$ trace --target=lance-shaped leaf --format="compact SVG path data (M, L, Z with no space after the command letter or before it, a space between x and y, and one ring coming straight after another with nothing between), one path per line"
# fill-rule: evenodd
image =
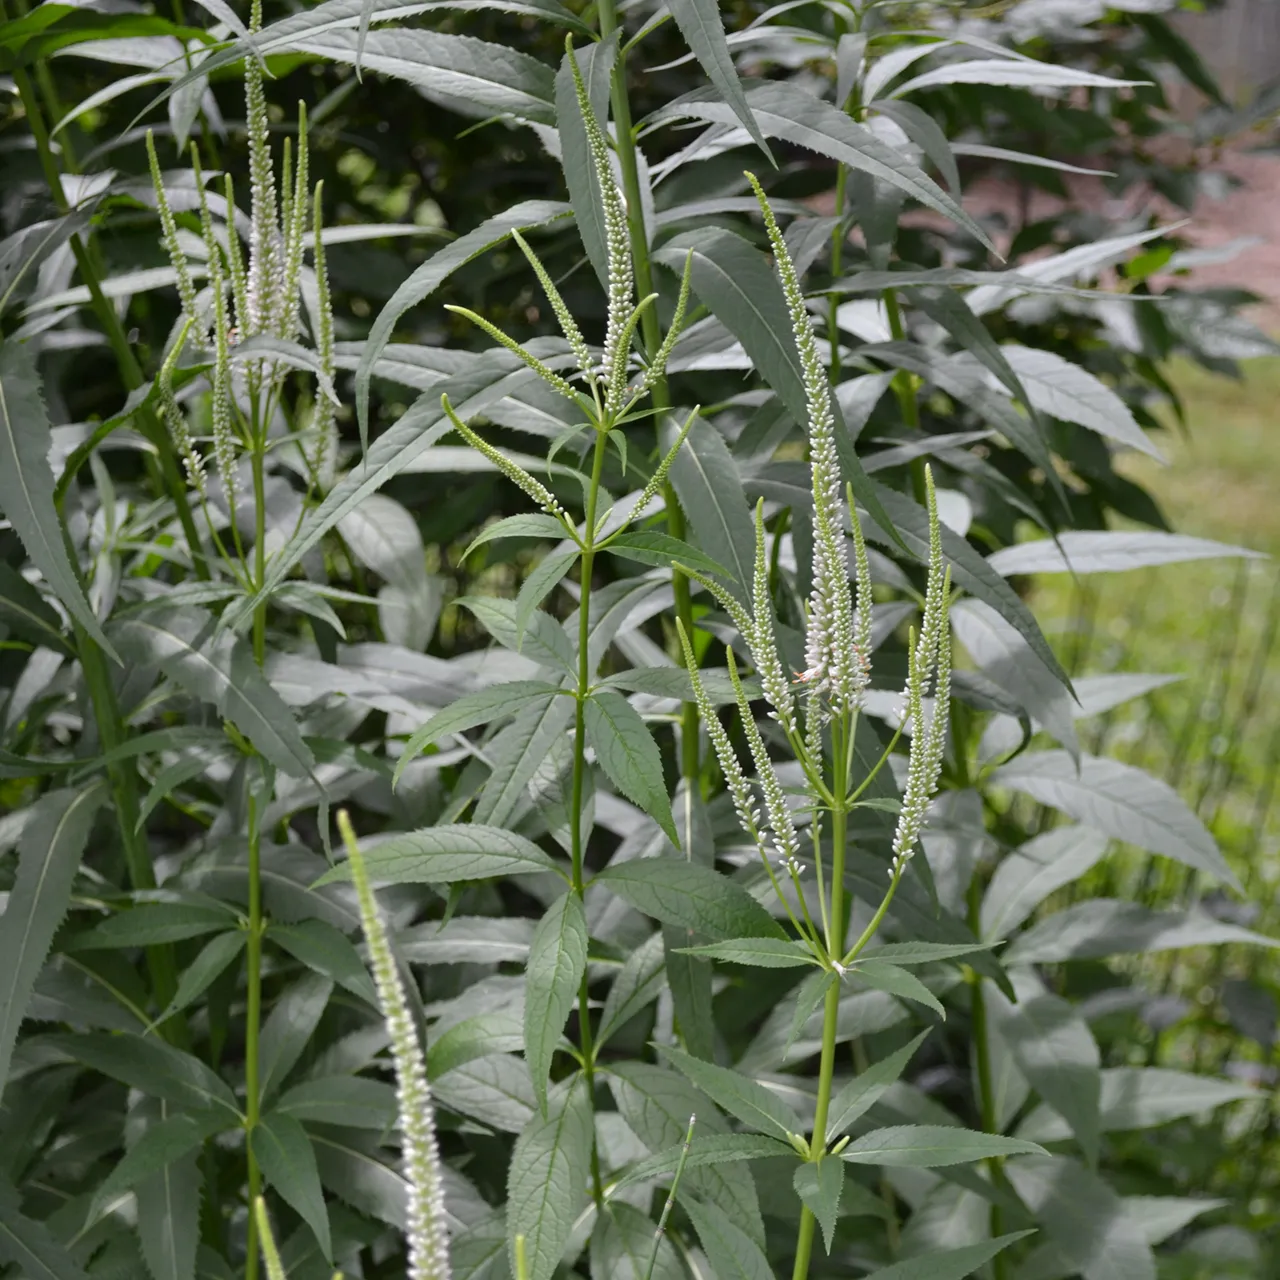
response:
M818 1221L822 1229L826 1252L830 1254L846 1178L846 1171L842 1162L834 1158L827 1158L817 1163L804 1163L797 1168L793 1176L793 1184L797 1193Z
M1052 892L1074 881L1102 859L1109 844L1108 837L1085 825L1070 825L1053 829L1027 842L1001 861L987 887L982 904L981 920L983 937L994 940L1009 937Z
M289 709L262 674L248 645L227 634L215 635L215 621L201 610L160 606L130 617L113 627L113 635L127 661L155 667L196 698L213 705L224 718L232 723L267 760L292 777L308 777L316 763Z
M788 1143L754 1134L732 1133L698 1137L686 1148L684 1143L667 1149L632 1166L616 1185L615 1191L640 1182L670 1177L680 1166L687 1170L707 1166L765 1158L794 1157L794 1148Z
M1017 1139L955 1127L934 1125L901 1125L873 1130L857 1139L840 1152L840 1158L852 1163L911 1168L933 1168L972 1162L993 1157L1023 1154L1046 1154L1036 1144Z
M476 824L446 824L396 836L361 850L371 882L448 884L494 877L557 870L555 863L530 840L504 829ZM317 883L322 884L351 878L348 865L344 862L329 870Z
M684 1280L687 1274L671 1241L664 1236L655 1238L654 1224L646 1214L626 1203L616 1200L609 1203L592 1236L590 1251L591 1276L618 1280Z
M54 481L48 458L51 445L51 429L43 398L34 350L15 339L0 344L0 509L22 541L29 556L65 607L93 640L115 656L89 604L68 555L65 539L54 503Z
M950 196L902 153L856 122L841 110L789 81L765 81L752 87L745 97L763 133L827 156L890 185L963 226L983 244L991 247L984 233ZM654 125L689 117L715 123L737 124L733 109L712 90L700 90L683 96L652 114L645 123Z
M547 1083L553 1056L568 1016L574 1006L587 961L588 931L586 918L581 900L571 889L553 903L535 929L526 969L525 1000L525 1056L539 1102L545 1110L547 1100Z
M899 1078L916 1050L930 1032L924 1031L897 1051L869 1066L841 1088L831 1103L827 1127L829 1136L837 1137L870 1109L884 1092Z
M44 1224L25 1216L21 1211L21 1195L6 1176L0 1174L0 1259L17 1267L19 1274L32 1280L90 1280L89 1276Z
M38 591L15 569L7 563L0 562L0 624L4 625L15 635L37 646L42 646L67 655L74 655L74 650L63 633L63 624L56 611L47 604Z
M638 910L666 924L697 931L719 940L747 937L784 937L782 930L765 909L745 890L707 866L674 858L632 859L606 868L592 882L608 888Z
M154 1280L194 1280L199 1236L200 1201L203 1178L198 1161L198 1153L192 1151L172 1161L138 1184L135 1190L138 1216L138 1233L144 1259Z
M667 978L663 962L664 952L662 932L657 931L631 953L614 979L607 996L596 1035L597 1049L617 1030L656 999L666 984Z
M1067 1121L1089 1163L1096 1163L1099 1139L1100 1051L1084 1018L1069 1002L1045 990L1033 973L1023 969L1011 975L1018 1001L1010 1003L999 990L988 990L987 997L993 1028L1008 1047L1020 1072L1048 1104Z
M771 968L789 968L815 965L819 962L808 948L798 941L785 941L774 938L739 938L702 946L680 948L683 953L754 967Z
M1021 1231L953 1249L934 1251L904 1260L869 1273L863 1280L963 1280L977 1271L988 1261L1010 1245L1031 1235L1033 1231Z
M332 1261L333 1255L328 1214L324 1200L316 1158L311 1140L296 1117L276 1111L262 1118L250 1135L252 1147L268 1185L298 1213L314 1233L326 1260Z
M587 1091L579 1076L555 1092L545 1116L535 1114L515 1143L508 1175L508 1226L513 1274L515 1237L524 1236L529 1280L549 1280L559 1263L574 1224L586 1198L592 1147L592 1110Z
M1172 788L1136 767L1111 759L1082 755L1078 765L1066 751L1031 752L996 770L991 779L998 785L1022 791L1105 834L1171 858L1239 889L1239 883L1207 829Z
M1004 548L987 558L988 565L1002 575L1061 572L1080 574L1123 571L1160 565L1218 558L1261 558L1263 553L1206 539L1154 530L1128 531L1083 531L1065 531L1056 540L1034 541Z
M638 713L622 695L611 689L597 689L586 700L584 708L587 737L602 768L619 791L653 818L674 843L679 843L663 774L662 761L655 741Z
M784 1140L802 1128L799 1118L778 1095L763 1085L736 1071L701 1060L671 1046L659 1046L659 1052L720 1107L756 1131Z
M724 1280L775 1280L775 1274L760 1246L717 1205L703 1202L689 1196L682 1196L681 1201L694 1226L704 1250L716 1263L716 1275Z
M106 796L102 782L80 790L68 789L48 792L36 802L26 817L19 844L17 872L0 931L0 1095L3 1091L17 1034L55 933L67 909L74 879L97 811Z

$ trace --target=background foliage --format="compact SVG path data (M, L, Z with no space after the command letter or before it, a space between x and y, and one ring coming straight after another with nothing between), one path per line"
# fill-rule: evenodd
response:
M336 341L337 438L317 455L322 389L306 367L285 377L280 412L262 423L260 493L246 464L239 497L246 583L175 519L181 465L165 435L162 361L183 356L177 298L147 168L148 127L192 262L201 240L187 137L251 211L241 15L221 5L3 4L0 8L0 510L3 922L0 932L0 1258L9 1275L211 1277L257 1273L245 1197L263 1181L290 1276L403 1276L403 1186L387 1049L348 885L327 882L330 805L348 807L385 884L379 895L423 1022L444 1155L455 1275L504 1277L514 1230L533 1242L533 1275L643 1276L671 1170L620 1178L684 1139L748 1143L760 1112L812 1118L820 1037L796 971L687 958L678 945L733 936L757 875L680 675L675 617L691 622L710 684L737 637L731 620L660 558L600 557L592 581L601 672L644 722L632 765L587 768L580 813L587 875L654 858L660 886L690 857L720 886L712 899L588 886L579 959L600 1070L590 1094L575 1082L585 1025L538 972L571 841L569 727L541 709L440 743L391 782L407 737L461 695L543 675L574 646L579 585L545 533L468 547L483 528L531 509L525 493L455 435L422 447L445 386L480 430L581 512L580 438L547 388L488 355L492 340L447 306L464 306L555 358L555 318L508 229L521 224L592 343L605 332L591 185L562 59L571 34L602 116L636 122L642 165L621 175L666 328L692 247L694 320L671 358L670 404L703 409L653 526L750 578L750 503L766 499L777 616L796 635L810 575L804 429L793 348L744 167L761 176L801 265L845 425L894 529L873 532L878 654L864 731L889 742L919 588L921 458L932 461L957 570L959 673L943 795L888 936L897 941L1013 940L993 960L936 962L888 990L851 981L841 1006L840 1081L898 1073L851 1132L937 1125L1041 1144L1049 1153L928 1167L849 1163L830 1252L816 1248L810 1274L1116 1280L1266 1275L1275 1265L1275 983L1263 838L1275 750L1239 748L1264 725L1276 606L1266 604L1246 661L1236 634L1244 586L1216 595L1192 560L1235 552L1177 537L1180 492L1162 509L1132 451L1167 451L1204 404L1203 378L1275 349L1239 316L1243 293L1189 288L1178 227L1077 206L1033 220L1033 190L1065 191L1063 166L1106 170L1112 196L1149 190L1189 210L1199 182L1194 148L1243 126L1160 6L731 5L375 4L358 77L359 3L267 9L261 46L277 167L306 104L312 182L320 183ZM791 1275L800 1204L788 1153L689 1169L654 1275ZM851 111L947 189L1000 194L974 207L1002 262L968 231L849 167L816 103ZM660 429L643 416L603 472L610 493L638 491L657 460ZM202 448L216 410L205 359L187 347L174 392ZM1005 294L962 277L872 278L889 269L1014 271L1086 290ZM868 869L852 886L866 921L892 819L870 809L851 843ZM1203 627L1211 677L1190 696L1160 683ZM505 220L512 206L569 196L577 218ZM1076 695L1060 683L1022 598L1034 602ZM1119 616L1142 641L1117 663L1103 641ZM1190 82L1204 110L1174 115L1161 85ZM610 96L608 31L633 42ZM553 1004L531 1047L525 990ZM208 447L212 522L230 533ZM591 1208L591 1149L610 1209ZM482 858L455 878L430 858ZM398 876L376 849L414 853Z

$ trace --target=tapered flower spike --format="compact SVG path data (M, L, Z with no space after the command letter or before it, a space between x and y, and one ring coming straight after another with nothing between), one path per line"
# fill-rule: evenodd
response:
M856 709L860 696L853 619L841 506L840 469L835 447L834 424L827 375L820 356L796 268L764 192L753 174L746 175L757 197L774 253L775 265L783 289L802 366L807 405L813 501L813 590L810 598L804 679L819 697L826 696L837 713Z
M316 184L313 199L313 256L317 290L317 306L315 342L323 371L332 380L335 373L334 327L331 295L324 247L322 241L322 208L323 180ZM335 408L329 397L320 394L316 399L312 427L317 437L311 467L316 479L322 479L329 457Z
M215 456L229 511L234 518L237 495L237 464L238 449L234 427L233 386L230 358L231 330L227 310L221 248L215 232L205 193L202 173L197 154L193 151L193 162L203 230L208 258L209 281L214 303L214 358L212 376L211 414ZM234 228L229 228L229 236L235 236Z
M338 812L337 823L348 855L378 996L390 1037L397 1080L397 1100L403 1143L404 1172L408 1186L407 1222L408 1280L449 1280L450 1272L442 1167L437 1147L434 1112L422 1048L410 1014L402 983L351 824L345 811Z
M890 876L898 876L914 852L917 841L925 825L929 802L938 785L949 719L951 648L949 621L950 569L943 564L936 496L931 471L926 469L930 533L929 572L922 628L909 647L908 685L905 693L906 713L912 724L912 740L903 798L894 838ZM932 675L933 706L930 715L925 715L925 696Z
M691 249L687 254L675 311L670 327L658 351L645 371L632 397L637 400L649 391L664 374L672 351L683 329L691 283L692 255Z
M769 568L765 538L762 498L757 504L755 514L756 548L753 583L752 604L754 616L754 638L751 645L752 657L766 696L779 722L789 734L795 730L795 713L793 695L777 650L773 626L773 606L769 583Z
M686 576L696 581L709 590L729 615L749 648L755 644L755 626L747 612L732 594L725 589L720 583L698 571L682 565L678 566Z
M765 801L765 810L774 850L779 866L789 873L800 871L799 842L791 812L741 683L732 649L727 649L726 654L730 676L737 698L740 717L756 769L759 785Z
M442 405L453 426L466 441L492 462L498 470L514 483L547 513L559 517L564 514L563 509L549 489L534 477L504 455L462 422L450 404L445 394L442 398Z
M189 483L203 499L206 495L206 487L203 460L195 446L185 415L177 402L172 385L173 373L192 326L193 322L189 317L162 365L156 380L156 386L163 417L178 452L183 459Z
M577 403L578 394L570 383L529 352L515 340L498 327L468 308L446 303L445 310L464 317L479 327L510 351L560 394Z
M282 224L284 228L283 274L279 308L278 335L287 340L294 340L300 329L300 287L302 267L306 246L306 227L310 204L308 199L309 177L309 158L306 105L299 102L299 129L294 180L291 189L288 174L284 176L283 188L287 197L282 213Z
M608 274L608 306L603 358L604 375L611 380L608 390L607 407L611 412L620 406L624 395L628 351L620 348L632 313L633 275L629 231L625 203L614 179L608 143L596 117L574 51L571 37L566 37L566 51L574 80L576 94L601 194L605 221ZM622 371L621 385L613 386L613 380L619 367Z
M660 489L666 482L668 474L696 419L699 406L694 406L676 440L667 452L642 492L632 512L632 520L638 517L654 498Z
M251 57L246 58L244 72L251 186L251 220L250 249L247 279L246 314L239 319L245 336L276 331L283 272L276 192L270 143L269 122L261 62ZM261 23L261 2L255 0L252 7L251 30L259 30Z
M146 142L150 171L162 228L163 242L177 277L176 283L184 312L192 322L198 323L197 293L190 272L188 261L178 241L177 227L163 183L152 132L148 129ZM201 336L201 345L206 345L207 339Z
M857 691L859 700L870 682L874 604L868 552L864 534L854 499L851 485L846 485L846 498L850 517L855 553L856 604L854 616L854 650L858 665L856 673Z
M559 325L575 356L582 372L588 376L589 383L595 383L595 364L589 347L557 287L538 257L518 230L512 230L512 237L532 267L549 302Z
M254 1212L258 1228L259 1240L266 1270L267 1280L287 1280L286 1273L274 1237L263 1197L258 1197L254 1204Z

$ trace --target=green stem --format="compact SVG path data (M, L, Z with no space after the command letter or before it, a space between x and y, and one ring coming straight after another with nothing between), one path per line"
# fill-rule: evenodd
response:
M253 1208L261 1192L261 1175L252 1145L252 1137L260 1117L260 1070L261 970L263 923L260 867L261 837L257 800L251 786L248 801L248 874L247 985L245 1046L245 1078L246 1098L245 1121L247 1177L247 1199L250 1206L245 1274L245 1280L258 1280L258 1228Z
M996 1114L992 1067L983 980L976 972L970 971L970 987L972 1034L975 1050L982 1127L985 1132L995 1134L999 1132ZM980 925L982 878L975 873L970 883L969 896L969 914L972 925ZM1003 1234L1002 1208L994 1202L990 1209L990 1229L993 1237ZM993 1259L993 1280L1008 1280L1007 1258L1001 1253ZM1003 1172L999 1159L993 1158L988 1162L993 1183L999 1187L1003 1181Z
M265 462L261 441L257 443L251 461L255 508L254 580L256 593L264 588L266 578L266 511L265 488ZM260 668L265 663L265 640L266 606L265 601L255 609L253 619L253 648L256 661Z
M839 1007L841 990L837 980L829 987L825 1000L817 1104L810 1150L818 1163L822 1159L826 1142L826 1128L833 1083ZM792 1280L807 1280L812 1253L815 1219L811 1210L805 1205L802 1210L798 1234Z
M153 485L168 491L187 541L195 570L201 578L208 576L185 485L167 434L148 406L142 406L136 415L141 432L155 450L155 457L146 454L146 463ZM81 277L89 292L91 305L115 358L121 379L127 391L132 392L144 384L145 378L114 307L102 291L100 280L83 240L76 234L70 237L69 243ZM62 187L60 172L47 127L33 86L25 68L18 68L12 73L36 146L38 158L55 206L62 216L71 212ZM0 0L0 23L7 20L4 0Z
M595 550L595 530L599 492L609 433L597 428L590 485L587 498L581 568L581 586L579 612L578 661L570 822L573 893L581 900L585 894L582 812L585 771L585 705L590 689L592 673L589 655L590 627L589 609ZM579 991L579 1028L584 1076L589 1100L594 1106L595 1053L590 1016L588 981L584 971ZM591 1162L593 1197L598 1209L603 1209L604 1195L597 1147L593 1139Z

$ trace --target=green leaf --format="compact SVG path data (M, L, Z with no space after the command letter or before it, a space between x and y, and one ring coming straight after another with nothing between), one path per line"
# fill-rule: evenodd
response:
M683 1142L633 1165L614 1187L615 1192L631 1185L672 1176L683 1160L686 1169L764 1158L795 1157L795 1151L789 1144L757 1135L734 1133L695 1137L686 1154Z
M530 1280L549 1280L557 1267L587 1195L593 1138L591 1101L579 1076L554 1092L546 1116L535 1114L515 1143L508 1175L508 1228L514 1274L514 1237L524 1235Z
M385 1082L352 1075L336 1075L303 1080L280 1096L273 1109L275 1114L292 1116L296 1120L353 1128L367 1128L381 1133L396 1125L397 1106L394 1088Z
M377 1139L363 1135L356 1136L349 1129L345 1134L338 1131L314 1132L311 1136L318 1167L323 1184L350 1205L369 1216L404 1231L407 1184L400 1172L383 1161L377 1153Z
M933 1125L903 1125L873 1130L853 1142L840 1153L840 1158L851 1163L908 1168L937 1168L1002 1156L1026 1154L1046 1154L1036 1144L1017 1139L955 1127Z
M330 979L375 1008L379 1008L376 990L368 971L355 947L341 931L325 921L313 919L287 925L271 923L266 936L308 968Z
M480 1058L517 1051L525 1047L524 1027L520 1018L508 1012L495 1011L476 1015L452 1026L442 1034L431 1039L427 1055L428 1078L433 1080Z
M278 1088L301 1057L314 1035L332 994L334 983L320 973L307 973L284 991L277 999L262 1028L260 1040L260 1074L262 1095L267 1097Z
M77 951L112 948L141 947L182 941L223 930L236 923L237 916L228 910L196 903L157 902L140 904L111 916L75 938L73 948Z
M19 843L16 875L0 930L0 1095L6 1082L16 1039L38 976L44 964L55 933L69 905L72 887L98 809L105 797L105 787L99 782L79 791L68 789L49 792L36 801L26 816Z
M243 930L237 929L217 936L204 946L192 962L184 968L176 991L168 1006L157 1016L156 1023L160 1024L198 999L219 976L235 961L246 944L247 936Z
M894 187L967 229L986 247L992 248L984 233L957 203L899 150L878 138L873 132L853 121L845 112L788 81L757 82L747 93L747 101L764 135L779 138L828 157ZM732 109L712 91L702 90L687 94L652 114L645 123L654 124L691 117L713 123L737 124Z
M521 638L539 605L572 568L580 557L577 548L562 552L553 552L543 557L522 583L517 599L515 617L517 632Z
M112 632L124 660L143 666L155 666L191 695L214 706L222 716L232 723L269 762L291 777L306 778L313 772L315 761L287 705L263 677L249 645L224 632L215 635L215 621L199 609L156 606L116 624Z
M575 660L573 646L563 627L547 614L535 613L526 621L522 630L517 624L516 606L512 601L493 596L468 596L456 602L471 611L493 638L505 647L524 654L543 665L556 666L569 674L575 674Z
M986 992L993 1028L1008 1047L1019 1070L1037 1093L1067 1121L1090 1165L1096 1163L1099 1142L1100 1050L1083 1016L1067 1001L1047 991L1030 970L1020 970L1011 975L1018 1001L1011 1004L998 990Z
M637 1062L609 1062L608 1081L620 1113L628 1125L651 1151L661 1154L684 1143L691 1115L697 1115L697 1136L727 1135L727 1124L704 1094L678 1073L652 1064ZM737 1162L716 1162L687 1169L681 1185L704 1199L711 1199L763 1248L766 1239L755 1184L750 1171Z
M1257 1089L1248 1084L1163 1068L1103 1068L1100 1079L1099 1122L1102 1133L1143 1129L1164 1124L1176 1119L1199 1116L1227 1103L1257 1098ZM1070 1127L1047 1106L1041 1105L1032 1111L1018 1127L1017 1136L1041 1142L1056 1142L1070 1136Z
M1123 531L1082 531L1061 532L1056 541L1045 539L1023 543L1001 549L987 558L987 565L1005 577L1022 574L1069 572L1076 574L1124 571L1161 565L1222 558L1259 559L1263 553L1202 538L1153 530Z
M5 1175L0 1175L0 1259L16 1266L24 1280L89 1280L88 1275L53 1236L45 1225L21 1214L21 1196Z
M605 1043L612 1034L656 999L666 984L667 977L664 965L664 949L661 931L653 934L631 952L613 981L606 998L595 1040L597 1049Z
M143 1133L95 1190L92 1205L87 1215L89 1221L94 1220L115 1198L183 1156L198 1149L208 1139L229 1126L229 1118L224 1113L205 1113L198 1115L180 1113L147 1125Z
M859 956L860 961L873 960L887 961L900 966L908 966L934 963L957 958L988 950L996 944L992 942L958 943L903 942L885 944L867 949Z
M30 558L71 615L97 644L116 656L87 600L69 556L53 497L54 483L48 460L51 443L51 428L43 400L35 350L16 339L0 344L0 509L20 538Z
M829 1138L839 1136L874 1105L880 1097L900 1076L918 1047L929 1034L927 1029L896 1052L870 1065L840 1089L831 1102L827 1128Z
M1020 380L1033 406L1044 413L1081 426L1162 461L1164 456L1148 438L1125 403L1112 389L1086 370L1053 352L1010 344L999 348Z
M1070 825L1053 829L1025 843L1001 861L987 887L982 903L981 919L983 936L992 940L1006 938L1030 917L1032 913L1050 894L1079 878L1102 858L1110 844L1107 837L1087 826Z
M139 1183L135 1189L138 1219L138 1233L144 1260L154 1280L194 1280L199 1236L200 1201L203 1181L197 1152L192 1151L172 1161Z
M604 886L640 911L661 922L701 932L719 941L745 937L785 937L780 927L755 899L738 885L705 866L673 858L632 859L606 868L592 882Z
M924 1005L945 1019L945 1009L929 989L907 969L887 961L872 958L859 960L849 971L869 987Z
M547 1084L553 1057L569 1014L575 1006L581 981L586 970L588 939L587 922L581 899L570 889L554 902L540 921L534 934L526 969L525 1000L525 1055L539 1102L545 1110L547 1099Z
M491 541L509 538L562 540L566 535L566 528L562 521L546 513L536 512L519 514L503 518L485 526L473 539L467 547L460 560L465 562L476 548ZM458 603L489 603L495 597L468 597Z
M1117 760L1084 755L1077 764L1066 751L1028 752L991 774L992 783L1022 792L1109 836L1165 856L1207 874L1240 891L1240 885L1208 830L1172 788L1140 769Z
M960 1280L971 1275L1008 1246L1034 1233L1030 1231L1021 1231L957 1248L931 1252L896 1263L869 1273L863 1280Z
M473 822L494 825L510 824L529 799L530 786L557 745L565 735L574 716L576 704L573 698L561 697L542 704L535 703L528 706L507 726L484 745L491 769L472 814ZM547 615L535 614L535 621Z
M1009 964L1052 963L1075 959L1097 959L1120 954L1136 954L1231 943L1269 947L1280 947L1280 941L1212 917L1202 911L1156 911L1129 900L1092 898L1044 918L1017 939L1002 958Z
M732 110L738 121L771 162L773 157L749 105L733 62L718 3L714 0L672 0L668 7L687 44L722 99Z
M579 236L602 288L607 291L609 286L607 232L602 194L578 98L572 68L567 51L556 74L555 91L557 126L561 152L560 158ZM598 124L607 120L613 66L617 56L618 38L612 35L573 52Z
M430 296L454 271L507 239L513 230L525 230L568 216L571 210L564 203L545 201L525 201L488 220L438 251L404 280L380 312L365 343L355 378L356 404L362 442L367 454L364 472L372 470L375 458L368 446L369 391L374 369L402 316ZM446 393L465 422L467 394L460 394L462 379L449 379L426 397L434 425L443 419L444 429L452 429L440 408L440 392ZM332 490L326 499L326 506L335 495ZM385 445L389 432L377 443Z
M597 1221L590 1248L590 1267L593 1280L685 1280L686 1273L671 1241L664 1236L655 1238L654 1224L646 1214L624 1202L611 1202ZM657 1256L651 1273L649 1265L656 1246Z
M333 1254L329 1223L314 1150L310 1139L297 1118L276 1111L266 1115L250 1133L251 1145L268 1185L295 1210L313 1231L327 1261L332 1262Z
M897 97L925 88L954 84L974 84L994 86L1055 90L1074 87L1119 88L1135 87L1147 82L1119 80L1074 67L1020 59L997 58L962 60L931 69L892 90L892 96Z
M757 1131L786 1140L789 1134L802 1131L801 1122L788 1105L771 1090L740 1073L699 1059L671 1046L658 1045L658 1052L675 1066L695 1085L724 1110Z
M542 681L520 680L477 690L462 696L434 715L414 733L406 744L395 773L395 783L406 765L427 747L443 736L464 731L500 718L513 716L525 707L554 697L560 691L555 686Z
M36 588L8 563L0 561L0 622L14 634L37 646L42 646L69 656L74 655L74 649L63 634L62 620L54 609L47 604Z
M721 435L701 417L696 418L669 470L669 478L689 522L696 545L711 559L731 570L724 586L740 601L746 602L752 577L753 528L737 466ZM673 445L684 422L669 416L663 422L660 434L664 450ZM676 270L683 271L683 255ZM662 262L661 252L654 259Z
M687 1195L681 1197L681 1202L693 1223L704 1250L710 1258L714 1258L718 1280L775 1280L774 1273L761 1247L734 1222L721 1208L711 1203L704 1203Z
M767 968L791 968L820 964L812 953L803 943L772 938L740 938L697 947L679 948L684 953L749 966Z
M817 1163L802 1163L793 1174L793 1184L797 1193L821 1226L827 1255L831 1253L833 1236L839 1215L841 1198L845 1185L846 1172L843 1163L836 1159L828 1157Z
M587 738L601 767L619 791L653 818L675 845L679 843L673 820L658 747L639 714L621 694L609 689L597 689L585 700L584 709Z
M639 531L617 535L607 544L607 550L624 558L659 567L669 567L675 563L712 575L732 580L734 575L720 563L683 540L661 532Z
M94 1071L120 1081L147 1095L165 1100L197 1112L213 1109L227 1112L236 1123L241 1116L230 1088L213 1070L199 1059L152 1037L92 1032L78 1035L56 1034L46 1038L45 1044Z
M1155 1260L1138 1223L1126 1214L1123 1201L1102 1179L1067 1157L1045 1157L1010 1160L1004 1170L1016 1192L1075 1271L1091 1280L1156 1280Z
M635 668L608 676L601 682L607 686L684 702L693 701L692 683L687 670L681 666ZM705 690L713 705L736 704L737 697L726 668L701 668L699 674ZM745 678L742 683L749 698L759 696L759 683Z
M362 850L370 878L375 882L445 884L557 869L554 862L528 839L500 828L471 824L447 824L398 835ZM343 862L321 877L317 885L350 878L349 865Z

